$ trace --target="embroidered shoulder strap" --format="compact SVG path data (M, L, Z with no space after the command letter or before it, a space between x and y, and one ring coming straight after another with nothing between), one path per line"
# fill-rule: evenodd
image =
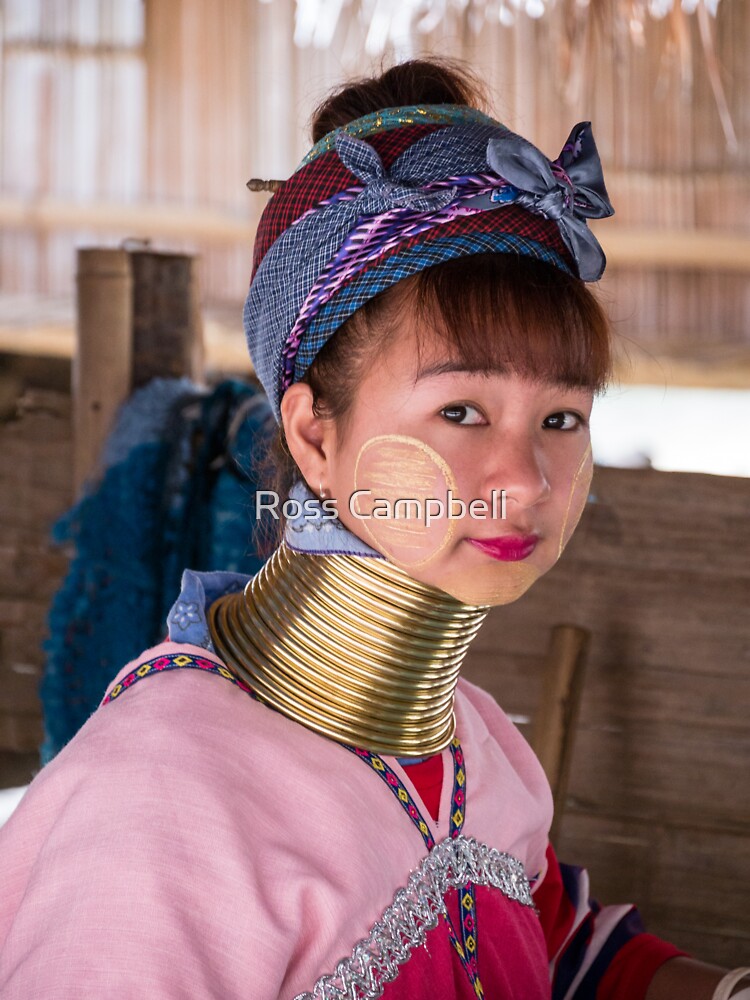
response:
M125 675L120 681L113 685L104 698L101 705L105 705L119 697L123 692L144 678L160 672L178 669L195 669L220 676L228 680L254 698L254 692L222 664L209 658L187 653L178 649L173 653L164 654L144 661Z

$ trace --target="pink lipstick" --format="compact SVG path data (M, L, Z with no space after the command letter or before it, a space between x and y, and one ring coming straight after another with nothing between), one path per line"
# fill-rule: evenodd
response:
M534 550L539 539L538 535L530 535L526 536L503 536L492 539L482 539L472 538L466 539L482 551L494 558L503 561L519 561L528 557Z

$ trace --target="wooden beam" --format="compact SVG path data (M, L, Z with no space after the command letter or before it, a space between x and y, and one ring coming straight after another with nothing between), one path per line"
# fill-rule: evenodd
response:
M208 244L225 244L241 243L251 247L256 227L253 220L208 208L143 203L125 204L102 202L75 203L51 198L28 200L6 197L0 199L0 227L41 231L84 231L117 234L138 239L160 239L177 238ZM663 229L602 225L595 222L591 225L606 252L610 267L678 269L750 273L750 235L731 231L707 229ZM261 211L269 195L248 195L248 204L256 211Z
M80 231L119 234L128 239L175 238L222 244L245 243L250 247L255 235L255 226L245 219L234 217L228 213L202 208L188 208L146 203L128 204L90 202L77 204L73 202L48 198L37 199L32 201L6 197L0 199L0 227L44 232L55 231Z
M593 224L592 228L601 242L611 267L654 268L750 273L750 236L739 233L705 229L666 229L621 227L613 226L605 230Z
M4 38L2 45L6 54L33 56L38 55L49 55L71 58L98 58L102 59L143 57L145 51L143 43L129 44L87 43L37 38L22 39Z
M226 373L249 374L253 371L241 327L241 305L237 305L237 324L233 326L215 320L210 317L201 319L197 306L193 313L197 323L203 327L204 359L205 370ZM68 359L72 359L75 353L75 334L72 325L43 324L26 328L16 328L4 325L0 326L0 354ZM198 362L192 371L199 371L203 366ZM196 345L196 351L201 352L200 346Z

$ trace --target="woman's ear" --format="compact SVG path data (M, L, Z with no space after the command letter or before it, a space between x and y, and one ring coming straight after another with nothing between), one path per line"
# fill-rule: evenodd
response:
M303 382L295 382L287 389L281 401L281 417L288 448L297 465L308 484L317 484L327 479L328 464L327 460L335 433L334 421L317 415L313 412L313 394L310 386Z

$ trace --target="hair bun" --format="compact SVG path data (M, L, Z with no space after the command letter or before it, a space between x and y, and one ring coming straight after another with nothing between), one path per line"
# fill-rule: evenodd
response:
M465 63L456 60L416 59L395 65L378 76L354 81L335 91L319 105L313 113L311 121L311 142L316 143L328 133L361 117L386 108L426 104L456 104L485 109L488 103L483 85Z

